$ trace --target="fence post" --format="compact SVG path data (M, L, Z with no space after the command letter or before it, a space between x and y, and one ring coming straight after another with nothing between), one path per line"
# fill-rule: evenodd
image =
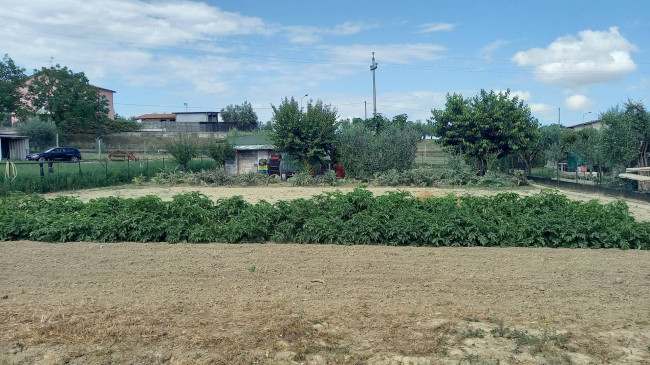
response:
M130 181L130 160L131 159L127 158L127 182Z
M106 163L104 167L105 167L105 180L108 181L108 166L109 160L107 159Z

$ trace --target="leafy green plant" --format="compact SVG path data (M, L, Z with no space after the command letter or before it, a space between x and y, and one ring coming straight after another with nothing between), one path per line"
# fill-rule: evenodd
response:
M213 141L205 146L206 151L208 156L210 156L219 166L223 166L227 161L235 157L235 152L234 147L227 142L221 142Z
M86 204L74 198L63 196L49 200L36 196L11 194L0 199L0 240L74 241L233 242L278 242L428 246L500 246L590 248L650 249L650 222L636 222L624 201L601 204L594 200L588 202L572 201L552 190L545 190L537 195L522 197L514 193L503 193L492 196L449 196L437 198L418 199L407 192L399 191L377 196L362 188L356 188L351 193L332 192L305 199L278 202L273 204L263 201L252 205L238 196L214 202L200 193L177 194L169 203L152 196L134 199L110 198L93 199Z
M252 186L263 185L267 183L266 177L264 175L254 172L249 172L238 176L237 179L238 184L242 186Z
M198 157L199 153L197 144L195 141L185 138L181 138L167 144L167 148L168 152L176 159L181 166L183 170L187 170L188 164L193 158Z
M296 186L312 186L317 184L317 181L312 177L311 173L302 171L300 172L295 174L288 180L291 185Z
M132 182L136 184L142 184L146 182L147 182L147 177L142 174L139 175L134 177L133 176Z
M323 174L322 179L323 183L330 186L337 186L339 183L339 179L337 179L335 171L329 170L331 171L327 171Z

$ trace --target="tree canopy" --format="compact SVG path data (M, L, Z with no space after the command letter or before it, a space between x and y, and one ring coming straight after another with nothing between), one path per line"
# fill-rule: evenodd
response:
M607 132L603 134L602 140L606 154L613 164L622 167L628 167L634 164L639 167L648 167L648 149L650 142L650 116L641 101L629 101L625 103L623 109L618 106L611 108L600 116L603 125Z
M479 173L483 174L487 169L488 161L493 158L501 158L513 152L517 152L525 149L533 143L538 125L537 119L531 116L530 108L526 105L516 96L511 96L510 91L500 92L481 90L479 94L472 98L465 98L460 94L448 94L445 109L441 110L433 110L431 122L434 135L439 137L442 145L450 148L471 158L475 158L477 162Z
M279 106L272 106L275 132L272 137L273 142L278 149L286 152L304 164L311 167L322 166L326 156L331 156L335 139L335 133L338 127L337 110L329 105L324 105L320 99L316 102L310 101L307 105L306 112L301 111L297 102L293 97L291 99L285 98Z
M376 132L374 126L357 121L343 126L337 136L337 146L339 154L339 161L343 163L347 174L353 177L363 179L369 179L376 173L393 169L399 171L410 169L413 165L417 148L417 144L421 136L421 132L415 123L403 123L395 121L384 127L380 132Z
M83 72L76 73L66 67L57 65L49 68L44 67L40 70L35 70L33 79L29 85L27 97L34 112L42 109L46 110L47 114L61 131L71 133L96 133L101 134L103 126L108 118L108 100L99 94L99 90L94 86L90 85L89 81Z
M24 108L22 101L22 95L18 89L24 84L27 79L25 73L25 69L18 66L15 63L6 53L0 64L0 122L1 122L10 117L12 113L16 113L21 119L25 117Z
M226 141L220 142L216 141L212 141L205 146L206 154L209 156L222 167L224 167L226 162L231 159L235 157L235 152L234 148L231 144Z
M17 130L21 135L29 136L30 147L32 150L41 151L46 149L55 145L57 130L53 122L41 120L40 118L32 117L15 125Z
M258 123L258 116L254 111L251 104L245 100L241 105L235 105L231 104L221 110L220 113L223 121L229 123L236 123L238 128L247 129L253 127L257 127Z

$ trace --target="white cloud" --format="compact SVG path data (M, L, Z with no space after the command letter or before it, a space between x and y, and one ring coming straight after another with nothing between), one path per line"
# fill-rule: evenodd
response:
M545 114L552 111L555 111L557 108L553 105L541 103L531 103L529 104L528 104L530 108L532 113L537 114Z
M306 43L317 41L324 35L344 36L358 33L375 26L359 22L344 22L329 28L301 26L289 27L269 23L260 18L225 11L202 2L185 0L178 1L114 0L109 4L96 0L30 0L30 6L24 6L24 0L6 0L0 8L0 16L3 20L3 35L0 39L0 48L6 52L19 64L29 70L49 65L49 58L54 56L54 62L67 66L76 72L82 71L97 85L111 87L110 80L116 83L123 81L130 85L156 87L167 85L181 85L187 93L198 92L213 95L231 92L232 85L253 74L264 75L264 71L273 70L270 80L279 75L291 82L303 85L337 77L349 72L349 67L339 67L326 74L313 69L326 64L328 60L300 67L298 73L294 63L281 60L291 57L298 48L267 46L262 42L249 44L230 41L229 37L254 35L283 37L294 36L293 42ZM270 57L260 62L255 55L262 53ZM259 85L262 76L249 83Z
M617 27L612 27L607 31L598 31L586 30L579 32L577 38L570 35L558 38L546 48L537 48L516 53L511 60L521 66L533 66L535 77L544 82L557 85L573 87L601 83L612 83L618 81L626 75L636 70L637 65L633 61L630 53L638 48L620 34Z
M492 55L499 49L511 43L510 41L502 40L497 40L483 47L479 52L480 57L486 59L486 60L490 60L492 59Z
M329 53L333 62L352 64L361 64L370 63L372 56L372 52L375 52L375 58L380 66L385 63L406 64L417 61L431 61L439 58L438 52L445 50L445 47L433 44L420 43L418 44L401 44L379 45L355 45L330 47L324 50Z
M53 1L43 0L31 1L29 7L24 7L24 1L14 0L6 0L0 10L0 16L7 21L7 25L31 36L43 37L52 36L79 38L92 38L107 39L142 46L166 46L185 43L217 36L255 34L270 34L276 31L272 25L268 25L260 18L243 16L237 13L223 11L218 8L200 2L186 1L149 2L138 0L116 0L108 4L104 1L94 0L81 1L77 0L65 0Z
M587 97L580 94L576 94L566 98L565 103L566 108L571 111L583 111L588 110L595 103Z
M290 42L295 43L307 44L320 42L324 35L343 36L356 34L376 27L376 25L371 25L360 22L349 22L349 21L330 28L307 26L287 26L282 28L285 31Z
M456 25L457 24L451 23L425 23L427 24L422 24L418 26L419 30L415 33L428 33L442 31L450 31L454 29Z

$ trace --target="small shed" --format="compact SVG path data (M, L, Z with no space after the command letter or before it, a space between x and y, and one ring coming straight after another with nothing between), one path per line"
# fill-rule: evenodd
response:
M238 175L250 172L258 172L258 166L261 159L269 160L272 152L276 150L267 134L253 134L234 138L230 142L233 144L236 154L234 159L225 163L226 171L231 174Z
M29 137L12 134L0 134L0 160L6 159L17 160L25 160L29 152Z

